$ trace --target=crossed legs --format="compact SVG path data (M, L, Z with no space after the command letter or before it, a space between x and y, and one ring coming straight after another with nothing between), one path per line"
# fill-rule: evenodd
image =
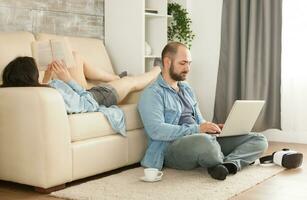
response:
M266 139L262 134L252 133L248 135L230 137L220 138L206 134L197 134L186 136L177 140L170 144L165 154L165 166L173 168L187 170L195 168L199 166L208 168L227 163L233 163L237 168L239 170L248 165L260 157L267 148L268 144Z

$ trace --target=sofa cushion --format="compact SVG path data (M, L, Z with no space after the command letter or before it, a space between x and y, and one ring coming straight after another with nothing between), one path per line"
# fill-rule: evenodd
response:
M99 112L91 112L93 113L88 113L76 114L68 115L71 131L71 138L72 142L89 139L92 138L105 136L109 135L118 134L112 128L107 119L104 115ZM143 126L140 117L137 110L137 104L129 104L125 105L120 105L120 108L124 111L126 122L126 130L128 131L144 127Z
M0 32L0 62L0 74L2 74L2 71L7 64L11 61L18 56L32 56L31 45L29 44L34 41L34 37L31 33L27 32ZM2 76L0 76L0 85L2 82Z

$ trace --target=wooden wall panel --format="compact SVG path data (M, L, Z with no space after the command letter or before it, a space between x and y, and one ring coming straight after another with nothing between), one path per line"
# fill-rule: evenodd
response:
M33 25L33 32L37 33L40 32L56 34L64 35L77 36L88 37L99 38L103 38L103 17L99 16L86 15L82 15L70 13L57 12L43 11L39 11L35 13Z
M3 31L32 31L33 18L32 11L27 9L14 8L4 7L0 7L0 29Z
M104 38L104 0L13 0L0 0L0 31L30 31L34 33L40 32L64 35L73 36L90 37L102 39Z

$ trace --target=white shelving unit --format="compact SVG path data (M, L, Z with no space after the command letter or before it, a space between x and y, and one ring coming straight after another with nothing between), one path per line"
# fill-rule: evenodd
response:
M122 0L105 0L105 44L110 57L116 71L118 73L122 71L127 70L129 74L139 74L149 70L152 66L154 58L161 56L161 52L167 41L167 24L170 17L167 14L167 6L168 0L134 0L130 1ZM151 54L147 55L145 53L145 40L151 48ZM151 13L145 11L151 9Z

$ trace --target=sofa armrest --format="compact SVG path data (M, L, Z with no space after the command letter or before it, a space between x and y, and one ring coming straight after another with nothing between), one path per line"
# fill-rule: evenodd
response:
M54 88L36 87L22 87L18 88L0 88L0 179L10 181L21 183L44 188L48 188L68 182L72 181L72 163L71 140L69 124L63 99L59 93Z

